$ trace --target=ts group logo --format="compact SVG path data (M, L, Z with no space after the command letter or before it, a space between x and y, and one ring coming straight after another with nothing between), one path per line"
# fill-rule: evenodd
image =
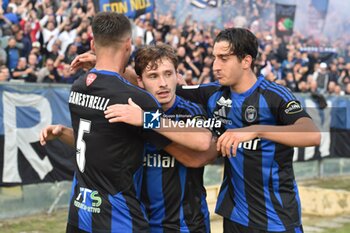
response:
M144 117L143 128L148 129L156 129L160 128L161 122L160 124L161 119L160 116L162 115L158 109L156 112L144 112Z

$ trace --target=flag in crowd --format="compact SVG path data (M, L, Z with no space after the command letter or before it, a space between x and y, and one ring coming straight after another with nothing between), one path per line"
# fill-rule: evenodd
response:
M294 22L296 7L295 5L276 4L275 6L276 12L275 27L277 36L280 37L287 35L289 36L293 34Z
M155 3L154 0L94 0L94 4L95 6L96 12L105 11L111 11L126 15L129 18L136 18L141 15L146 13L153 12L155 7Z

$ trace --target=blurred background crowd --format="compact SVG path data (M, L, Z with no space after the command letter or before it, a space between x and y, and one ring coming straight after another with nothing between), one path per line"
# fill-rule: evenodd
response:
M134 51L129 62L132 66L134 53L139 47L149 44L167 43L174 47L177 52L179 63L178 69L188 84L200 84L215 81L211 67L213 60L211 56L214 40L219 31L226 27L247 27L255 33L259 40L259 55L256 60L256 73L264 75L266 79L273 81L286 86L295 92L343 95L350 95L350 27L350 20L329 11L328 18L339 25L337 30L329 26L329 34L311 34L304 31L295 29L292 36L276 37L274 25L275 0L225 0L221 2L221 10L205 15L197 3L202 1L183 1L159 0L156 4L156 10L132 20L133 24L133 43ZM0 81L9 81L47 83L73 83L84 71L71 71L69 65L76 56L90 50L90 41L92 37L91 26L91 21L95 13L93 0L0 0L0 62ZM217 1L210 1L215 8Z

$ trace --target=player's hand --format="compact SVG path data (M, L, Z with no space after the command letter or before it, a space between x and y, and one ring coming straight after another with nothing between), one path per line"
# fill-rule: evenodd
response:
M236 156L237 150L239 143L251 140L256 138L257 136L257 132L255 132L253 127L251 125L250 127L246 127L237 129L230 129L226 130L224 134L223 134L218 138L217 145L217 151L221 151L222 155L222 156L226 156L230 157L232 154L232 156Z
M63 126L61 125L50 125L41 130L40 135L40 143L43 147L46 143L46 142L60 137L62 135L63 131Z
M81 68L86 70L90 70L91 69L95 66L96 62L96 55L93 54L89 52L87 52L82 54L81 54L76 57L75 58L71 63L70 65L72 71L76 71Z
M103 113L105 113L105 118L107 118L108 119L110 123L123 122L131 125L138 126L142 126L143 124L143 110L129 98L128 100L128 104L118 104L112 105L107 107L107 110Z

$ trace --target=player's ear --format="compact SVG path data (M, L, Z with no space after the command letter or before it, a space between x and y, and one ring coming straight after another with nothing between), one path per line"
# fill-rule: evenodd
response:
M252 57L250 55L246 55L243 59L242 61L243 69L249 69L251 65L252 61Z
M125 42L126 50L127 52L131 51L132 47L132 42L131 37L130 37L126 39L126 44Z
M138 76L137 79L137 83L139 87L145 89L144 85L142 81L142 77L140 76Z
M95 53L95 45L94 40L93 38L90 42L90 46L92 51Z

